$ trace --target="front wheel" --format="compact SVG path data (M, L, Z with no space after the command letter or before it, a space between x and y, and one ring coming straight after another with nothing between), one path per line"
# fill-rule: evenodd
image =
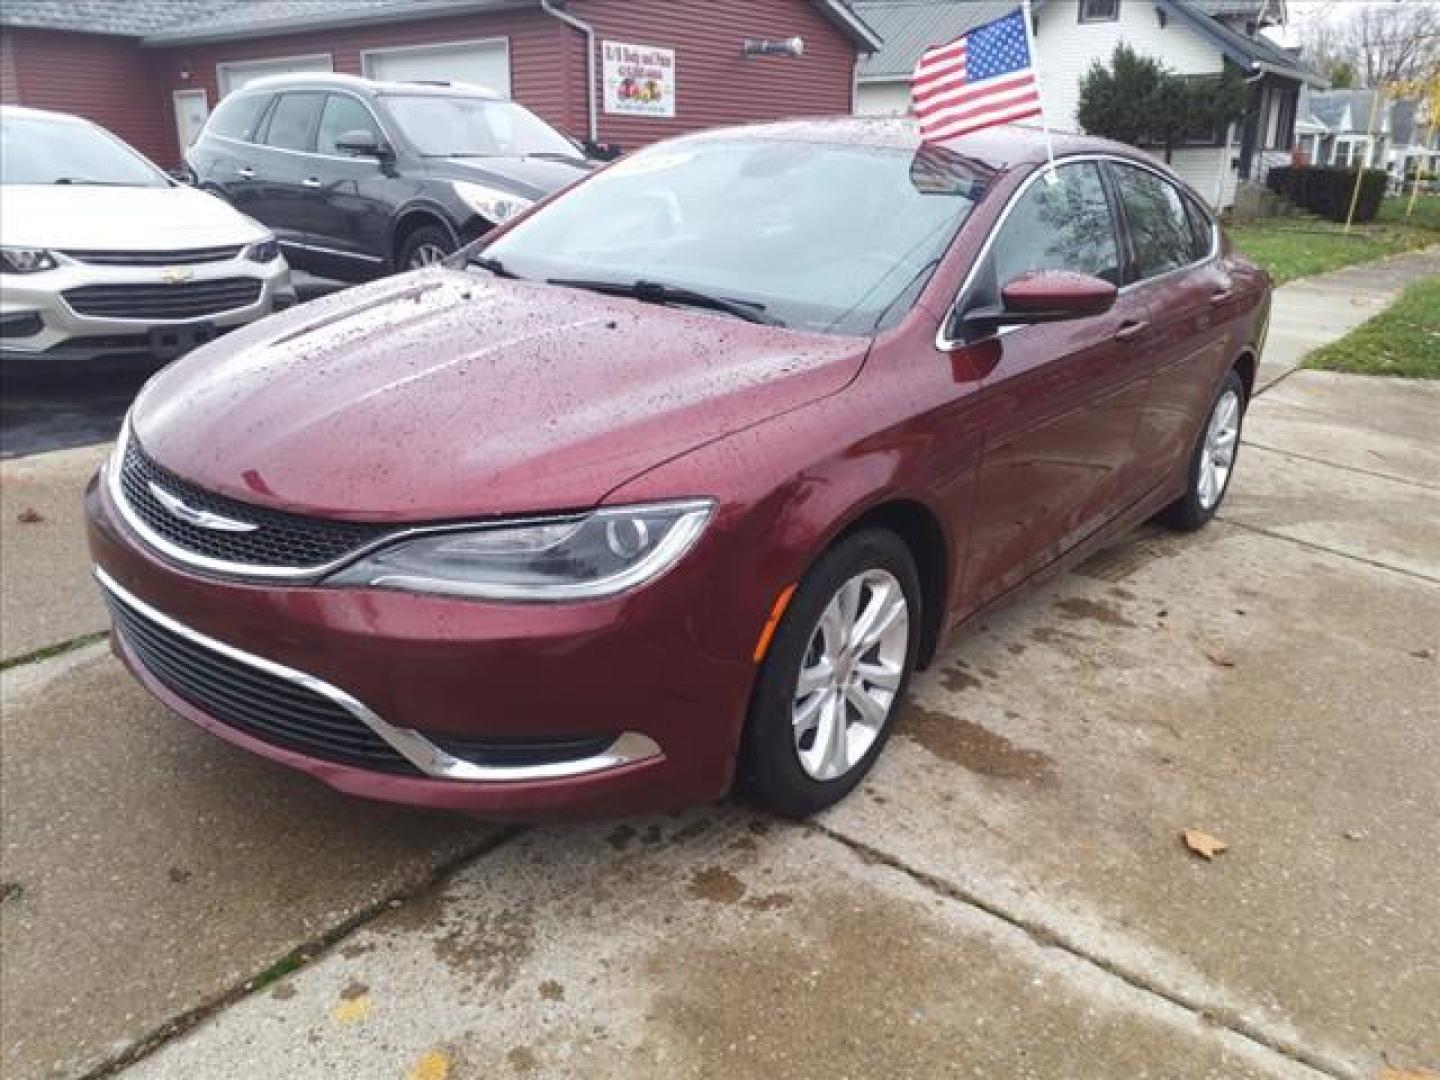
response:
M742 756L741 786L761 805L783 816L802 817L830 806L848 794L871 768L887 739L914 666L919 641L921 593L913 558L903 540L886 529L865 529L846 538L821 557L799 585L765 656L750 710Z
M1237 372L1231 370L1223 381L1212 404L1211 410L1191 455L1188 486L1184 495L1160 513L1160 519L1171 527L1188 531L1198 529L1208 522L1218 509L1225 495L1236 464L1246 400L1245 386Z
M439 264L456 249L456 243L447 230L437 225L422 225L407 236L400 252L399 265L403 271L415 270Z

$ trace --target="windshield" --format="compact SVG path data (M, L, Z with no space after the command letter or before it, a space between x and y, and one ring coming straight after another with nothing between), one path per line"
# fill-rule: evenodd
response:
M480 157L545 155L581 159L581 153L569 140L530 111L512 101L456 96L389 94L384 100L395 123L420 155L428 157Z
M798 329L845 334L870 334L896 323L911 306L984 189L989 171L946 151L913 151L860 145L713 137L660 144L627 158L533 213L485 248L484 256L518 277L627 283L645 280L760 307L768 319Z
M159 170L119 140L99 128L80 122L11 115L0 117L0 183L8 185L90 184L147 187L167 187L170 181Z

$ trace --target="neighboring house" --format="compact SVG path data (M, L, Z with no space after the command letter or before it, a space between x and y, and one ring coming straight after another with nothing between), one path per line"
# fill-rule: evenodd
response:
M107 127L163 165L173 165L221 96L263 75L321 70L398 80L449 79L483 84L512 96L570 134L633 147L667 136L719 124L852 111L857 60L879 46L879 37L841 0L389 0L0 0L0 100L82 115ZM658 99L638 99L616 92L626 63L640 65L664 87ZM759 47L794 38L803 40L803 50Z
M1175 150L1171 166L1218 208L1232 204L1237 182L1261 179L1270 166L1289 161L1302 85L1323 83L1291 54L1256 34L1285 20L1285 0L1032 0L1036 57L1045 119L1055 130L1076 131L1080 81L1094 62L1109 63L1117 44L1124 43L1184 76L1217 77L1229 68L1239 72L1250 83L1250 105L1245 117L1227 130L1208 133ZM909 75L926 46L948 42L971 28L1015 10L1019 0L969 0L963 3L918 3L913 0L860 0L854 8L884 40L881 50L861 61L857 91L857 112L899 114L909 110Z
M1302 119L1297 125L1300 146L1308 163L1326 166L1380 168L1389 171L1397 188L1417 169L1434 172L1439 156L1435 118L1426 116L1420 99L1387 100L1381 92L1365 89L1346 89L1304 94L1301 100Z

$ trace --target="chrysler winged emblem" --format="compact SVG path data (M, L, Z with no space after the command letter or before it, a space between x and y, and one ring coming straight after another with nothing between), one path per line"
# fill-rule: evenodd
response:
M192 507L179 498L152 481L148 485L150 492L170 514L198 528L215 531L238 533L255 532L260 527L255 524L232 519L204 510Z
M190 269L182 267L171 267L162 272L162 279L169 284L178 284L190 280L194 275L194 271Z

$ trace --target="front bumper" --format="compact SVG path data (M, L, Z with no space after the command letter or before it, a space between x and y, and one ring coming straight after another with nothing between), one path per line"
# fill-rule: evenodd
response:
M507 819L616 815L663 810L718 798L728 789L754 670L743 650L711 648L704 625L706 606L724 594L698 567L678 568L650 587L612 600L553 605L496 604L368 589L259 585L202 577L165 562L128 531L103 484L92 483L85 497L92 555L108 592L223 648L323 685L353 703L389 730L407 733L423 744L451 746L454 740L605 737L606 752L533 770L439 768L399 775L288 747L226 721L145 664L143 650L120 629L113 635L116 651L150 692L175 711L234 744L307 773L347 793L385 801Z
M54 269L34 274L0 276L0 358L9 363L35 362L36 366L101 358L154 355L163 360L173 359L186 347L189 332L201 326L216 334L239 327L296 302L288 265L282 257L260 264L239 256L221 261L183 266L185 286L240 278L256 281L261 286L256 300L241 306L184 318L120 317L81 314L62 295L84 287L165 286L171 284L164 266L103 265L67 260Z

